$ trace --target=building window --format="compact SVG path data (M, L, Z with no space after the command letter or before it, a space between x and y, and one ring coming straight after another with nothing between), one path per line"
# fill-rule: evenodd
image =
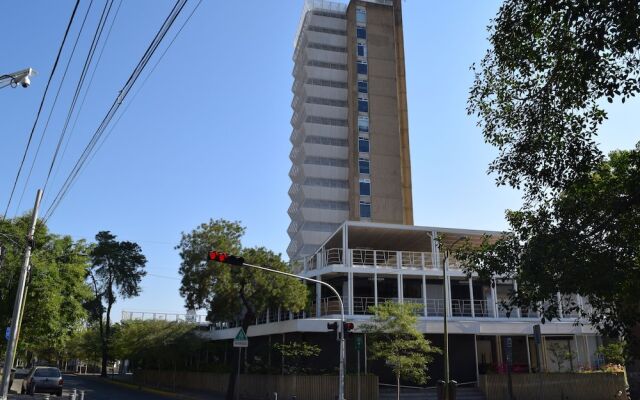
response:
M370 160L368 159L363 158L359 158L359 173L364 174L370 174Z
M366 75L368 72L368 67L366 61L358 61L357 64L357 73L360 74Z
M357 29L357 38L362 39L366 39L366 29L367 28L358 26L356 29Z
M366 24L366 9L362 8L357 8L356 11L356 21L359 23Z
M358 43L357 46L357 55L361 57L366 57L366 45L363 43Z
M368 112L368 101L369 100L360 98L359 100L358 98L358 111L361 112Z
M359 183L360 191L360 195L363 196L370 196L371 194L371 187L370 180L368 179L360 179Z
M368 202L360 202L360 217L363 218L371 218L371 204Z
M364 80L359 80L358 83L358 92L361 93L368 93L368 81Z
M358 128L359 132L364 132L368 133L369 131L369 120L368 116L359 115L358 118Z
M368 153L370 148L369 143L369 139L361 136L360 138L359 136L359 152L364 153Z

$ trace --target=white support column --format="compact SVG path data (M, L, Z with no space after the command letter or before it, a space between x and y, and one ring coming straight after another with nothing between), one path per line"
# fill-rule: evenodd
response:
M580 347L578 341L578 337L577 335L573 335L573 337L576 349L576 359L577 363L576 367L582 364L581 361L581 356ZM570 346L570 352L571 350L571 344Z
M377 307L378 303L378 274L376 273L374 273L374 303Z
M322 286L320 283L316 283L316 318L319 318L321 315L321 307L322 295L321 297L322 291ZM315 278L318 280L322 280L322 277L323 276L319 275Z
M529 335L525 336L526 347L528 364L528 372L531 373L532 373L531 360L531 355L529 341Z
M563 313L562 298L560 293L558 291L556 295L557 296L558 308L558 315L560 319L564 318Z
M513 289L516 294L518 290L517 282L514 278L513 283ZM521 318L521 311L520 307L516 307L516 316L517 318Z
M594 368L593 367L591 360L591 353L590 353L588 337L587 335L583 335L584 340L585 344L585 348L587 357L588 368L590 369Z
M424 275L422 275L422 291L424 314L425 318L427 315L427 302L426 283L426 276Z
M402 252L400 251L396 251L396 267L398 270L402 270Z
M352 265L351 266L352 261L350 256L351 256L349 249L348 236L348 226L346 221L343 225L343 265L346 267L351 267Z
M451 285L451 281L450 276L447 275L444 284L446 285L445 289L447 292L448 296L448 302L445 306L448 317L452 317L452 306ZM448 266L447 269L448 271Z
M426 269L425 260L425 253L423 252L419 253L421 254L421 270L425 270Z
M491 288L493 300L492 303L492 309L494 314L494 318L499 318L498 309L497 286L496 278L492 278L492 283L493 283Z
M475 307L473 289L473 285L472 278L469 278L468 280L469 288L470 300L471 314L472 318L475 318Z
M349 315L353 315L354 313L353 307L354 303L353 298L353 272L349 272L347 276L348 280L347 283L347 298L348 310L347 314Z
M398 303L403 304L404 300L403 293L403 275L400 273L396 275L397 280L398 296Z

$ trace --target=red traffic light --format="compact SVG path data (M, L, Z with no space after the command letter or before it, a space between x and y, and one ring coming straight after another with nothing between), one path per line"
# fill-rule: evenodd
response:
M244 265L244 258L228 254L224 252L214 251L209 251L209 260L234 265Z
M345 322L343 326L344 326L344 330L345 332L349 332L353 330L354 328L355 327L353 322Z

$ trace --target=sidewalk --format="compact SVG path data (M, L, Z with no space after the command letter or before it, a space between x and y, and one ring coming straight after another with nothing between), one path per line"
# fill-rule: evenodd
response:
M77 376L86 379L95 379L103 382L128 388L134 390L138 390L170 398L186 400L224 400L224 395L221 395L210 392L179 389L178 392L174 392L167 388L144 386L134 383L132 375L111 375L107 378L102 378L98 375L79 375Z

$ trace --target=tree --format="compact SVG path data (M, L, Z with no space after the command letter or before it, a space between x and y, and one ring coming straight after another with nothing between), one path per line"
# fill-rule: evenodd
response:
M262 247L250 248L243 248L240 240L246 229L238 223L220 219L202 224L189 233L183 233L180 243L176 246L182 259L180 270L182 281L180 292L185 299L187 308L203 308L208 310L208 320L224 322L240 320L242 328L246 331L258 314L265 312L268 308L275 309L280 308L296 312L306 307L307 289L303 283L291 278L250 268L219 263L208 260L208 252L214 249L243 256L248 263L267 266L282 271L289 271L288 265L283 262L280 255ZM235 386L235 374L230 374L227 395L227 399L233 400ZM235 351L231 365L233 372L237 369L239 360Z
M510 299L511 304L542 311L544 320L557 317L562 307L567 311L578 310L604 334L627 337L628 354L638 361L640 354L637 339L640 335L639 263L638 206L640 202L638 162L639 149L615 152L606 159L595 142L599 127L608 116L602 104L619 99L623 102L640 92L640 5L637 0L598 0L586 2L575 0L506 0L489 28L491 46L476 72L476 78L470 92L468 113L478 115L485 141L499 148L499 156L490 164L489 171L497 174L497 185L509 185L523 191L524 204L520 210L506 212L511 231L499 238L486 238L477 249L467 244L456 254L470 272L477 272L483 277L501 276L518 279L518 290ZM627 363L632 395L638 398L640 391L640 361ZM566 295L558 302L557 292L579 294L588 300L588 306L581 308Z
M83 305L91 296L91 291L85 280L88 263L88 245L83 241L74 241L71 237L53 234L44 224L38 222L34 237L35 245L32 255L22 324L19 334L19 352L27 355L27 362L34 355L51 362L60 361L64 358L66 345L87 318ZM22 264L26 233L31 219L27 215L22 217L0 221L0 246L2 250L0 258L0 299L0 323L4 326L9 326L17 288L17 282Z
M401 304L390 302L386 302L369 308L373 315L370 323L364 324L361 329L373 338L373 343L369 345L368 349L371 359L386 360L396 377L397 387L397 399L400 400L400 378L407 379L419 384L426 383L428 378L427 373L428 366L433 360L433 355L441 351L432 345L416 327L417 321L416 312L420 306L413 304Z
M624 354L624 343L618 342L614 342L606 345L602 345L598 347L597 352L604 357L605 361L609 364L617 364L622 365L625 363Z
M97 243L91 252L92 264L89 275L96 299L93 304L94 308L93 314L98 316L98 323L100 335L102 358L102 365L101 376L107 377L107 363L110 357L111 321L110 313L113 305L116 301L118 295L123 298L131 298L139 295L141 291L140 282L146 274L144 270L147 261L139 245L133 242L116 240L116 236L107 231L101 231L96 236Z
M282 356L287 362L283 367L283 374L302 374L307 372L309 370L301 366L303 361L312 357L318 356L322 349L319 346L305 342L292 342L287 344L277 343L273 346Z
M556 365L558 372L563 372L567 362L569 363L569 371L573 371L573 361L577 355L570 349L569 343L551 342L547 347L551 354L551 359Z

